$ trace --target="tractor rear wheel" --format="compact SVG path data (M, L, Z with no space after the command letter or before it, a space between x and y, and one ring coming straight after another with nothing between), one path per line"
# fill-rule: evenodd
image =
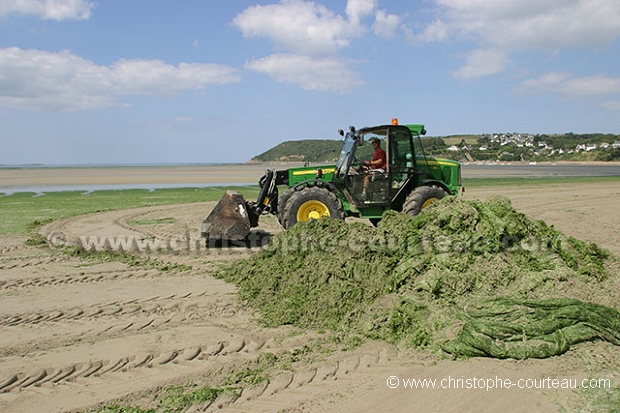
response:
M442 188L435 186L420 186L411 192L406 199L403 205L403 212L411 216L418 215L422 209L426 207L436 200L442 199L446 195L446 191Z
M334 194L325 188L313 187L309 187L292 193L282 208L282 219L281 224L285 229L289 229L298 222L327 217L334 219L344 219L344 210L341 202Z

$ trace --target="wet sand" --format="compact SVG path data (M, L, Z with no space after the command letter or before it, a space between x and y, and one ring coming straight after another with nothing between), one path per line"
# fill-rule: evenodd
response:
M159 184L206 184L229 183L256 183L267 169L293 167L300 166L296 164L264 164L241 164L174 166L130 166L108 167L65 167L57 168L51 167L8 169L0 169L0 188L27 186L87 185Z
M180 186L230 184L255 184L267 169L283 169L301 167L302 163L254 163L248 164L197 165L93 167L44 167L22 168L0 168L0 189L21 189L25 187L91 186L104 185L110 186L143 185L161 186L170 185ZM514 164L463 164L462 169L463 179L486 177L533 177L556 176L620 176L620 163L599 163L595 164L567 163L559 164L542 163L533 165L512 163Z

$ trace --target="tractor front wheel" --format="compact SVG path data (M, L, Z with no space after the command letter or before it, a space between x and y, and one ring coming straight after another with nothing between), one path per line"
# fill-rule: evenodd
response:
M293 192L282 207L282 218L280 222L285 229L289 229L298 222L327 217L334 219L344 219L344 210L341 202L334 194L325 188L312 187Z
M288 202L289 198L298 191L293 187L288 189L278 198L278 209L277 216L279 224L284 227L285 213L285 207Z
M411 216L418 215L422 209L426 207L436 200L442 199L446 195L446 191L442 188L435 186L421 186L411 192L406 199L403 205L403 212Z

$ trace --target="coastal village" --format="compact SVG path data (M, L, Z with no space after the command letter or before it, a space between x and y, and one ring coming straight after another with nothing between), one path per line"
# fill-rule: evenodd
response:
M565 155L575 155L596 152L605 152L610 153L620 151L620 139L616 138L612 141L592 142L590 138L576 143L574 138L570 144L564 143L560 145L555 145L542 137L546 135L541 135L514 133L504 133L500 134L489 134L478 137L477 144L469 143L464 139L459 143L447 147L446 151L455 154L460 152L469 160L482 158L487 159L492 156L484 156L485 153L496 154L499 160L527 160L525 154L536 157L556 158ZM472 158L470 154L475 152L477 154Z

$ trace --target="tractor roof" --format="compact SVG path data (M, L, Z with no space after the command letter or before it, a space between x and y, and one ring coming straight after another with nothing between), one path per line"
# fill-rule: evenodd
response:
M424 135L426 132L424 128L424 125L420 124L404 124L396 125L393 124L389 125L380 125L369 127L360 128L360 132L364 132L370 130L375 130L385 128L394 127L396 126L405 127L409 129L413 135Z
M407 124L403 126L405 126L415 135L423 135L424 127L424 125L420 124Z

